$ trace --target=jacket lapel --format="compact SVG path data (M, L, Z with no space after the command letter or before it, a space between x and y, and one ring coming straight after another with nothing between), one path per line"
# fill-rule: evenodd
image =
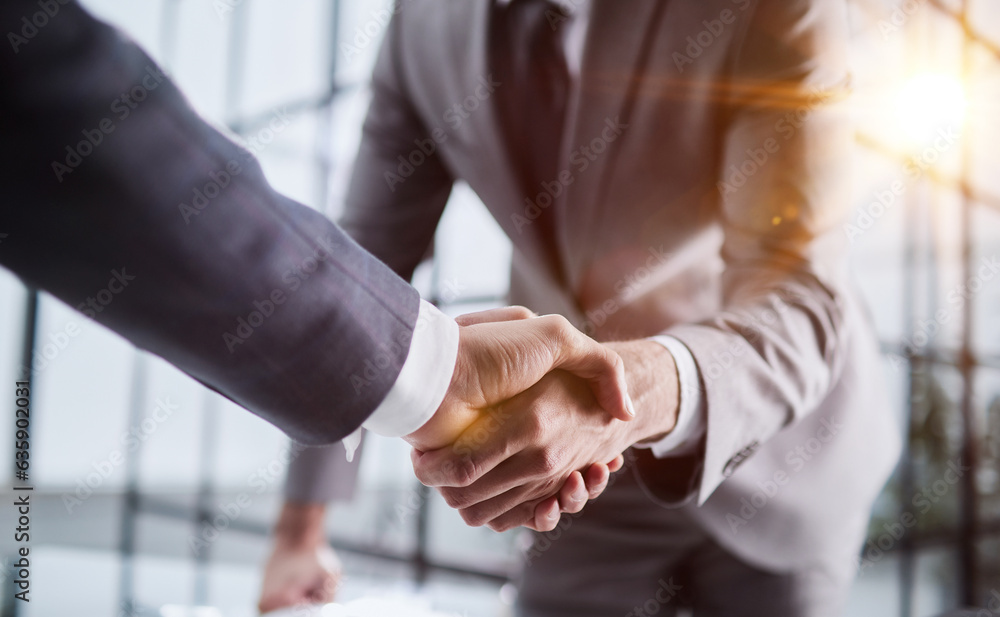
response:
M527 217L526 196L512 162L517 154L510 152L501 124L496 94L483 102L482 107L468 118L477 141L468 153L475 164L469 167L472 173L467 176L470 186L482 197L487 207L521 253L532 263L545 270L545 275L555 283L558 279L558 267L551 260L540 235ZM475 42L476 47L466 60L465 75L471 89L483 78L492 79L490 29L494 0L476 1L471 26L473 30L470 40ZM496 90L516 85L500 83Z
M586 255L572 255L587 246L586 238L596 230L592 229L599 210L603 208L605 185L621 141L628 137L628 129L622 129L621 124L628 124L629 100L638 82L637 70L648 51L651 37L655 36L666 0L593 0L580 78L579 94L568 113L567 136L563 146L563 169L569 169L574 179L557 203L557 229L561 252L572 265L567 268L571 286L575 287L580 266L586 261Z

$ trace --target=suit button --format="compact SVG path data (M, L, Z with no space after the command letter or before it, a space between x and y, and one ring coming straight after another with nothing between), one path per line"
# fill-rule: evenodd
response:
M759 447L759 442L754 441L735 455L727 462L722 471L723 476L728 478L734 474L737 468L755 452Z

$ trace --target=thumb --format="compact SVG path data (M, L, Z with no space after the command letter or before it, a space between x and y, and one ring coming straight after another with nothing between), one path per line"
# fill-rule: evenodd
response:
M528 319L538 316L527 308L520 306L507 306L509 307L496 308L462 315L455 318L455 321L461 326L466 326L484 323L501 322Z
M561 369L574 374L588 381L600 406L612 416L623 421L629 421L635 418L634 405L629 395L623 360L616 352L592 339L572 326L564 317L557 315L549 315L533 320L545 329L547 337L558 342L554 355L552 369Z

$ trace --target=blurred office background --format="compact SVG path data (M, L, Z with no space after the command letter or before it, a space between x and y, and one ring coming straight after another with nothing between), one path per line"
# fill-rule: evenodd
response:
M893 393L893 414L910 446L876 509L848 614L856 616L926 617L960 605L983 605L1000 587L1000 275L1000 5L990 0L850 0L856 52L857 208L845 232L852 240L854 271L874 317L885 355L884 375ZM127 343L42 293L37 302L32 420L32 602L15 607L5 592L3 613L33 616L82 613L90 615L176 614L179 606L210 606L231 617L253 615L267 533L279 506L288 443L276 429L206 390L157 358L139 353ZM388 18L387 0L85 0L84 4L137 39L169 72L204 116L242 136L258 155L271 182L281 191L336 218L367 101L366 80ZM355 501L332 508L327 529L346 566L345 600L368 593L417 595L429 606L470 616L508 615L512 591L504 582L515 562L517 536L469 528L435 496L422 490L413 478L403 442L371 438L363 460L360 491ZM508 284L509 244L469 188L457 187L437 236L435 259L418 271L417 286L454 315L500 304ZM0 375L12 394L33 303L16 277L0 270ZM13 459L13 419L0 422L0 461ZM5 533L0 543L5 588L9 588L12 539ZM914 512L917 523L899 538L904 512ZM12 508L4 507L0 526L13 528ZM956 482L948 466L971 467Z

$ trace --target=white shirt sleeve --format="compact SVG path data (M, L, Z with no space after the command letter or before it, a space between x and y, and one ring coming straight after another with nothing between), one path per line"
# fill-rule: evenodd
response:
M352 460L361 438L362 430L366 429L383 436L396 437L407 435L422 427L434 414L442 402L450 385L457 358L459 338L459 328L456 322L425 300L421 300L419 312L408 353L397 379L384 399L359 429L343 439L348 461Z
M673 456L681 456L693 452L707 428L707 423L704 397L701 390L698 369L690 350L679 340L671 336L663 335L649 338L664 346L673 356L677 370L680 389L680 396L678 418L674 428L660 441L634 444L634 447L649 448L658 459Z

